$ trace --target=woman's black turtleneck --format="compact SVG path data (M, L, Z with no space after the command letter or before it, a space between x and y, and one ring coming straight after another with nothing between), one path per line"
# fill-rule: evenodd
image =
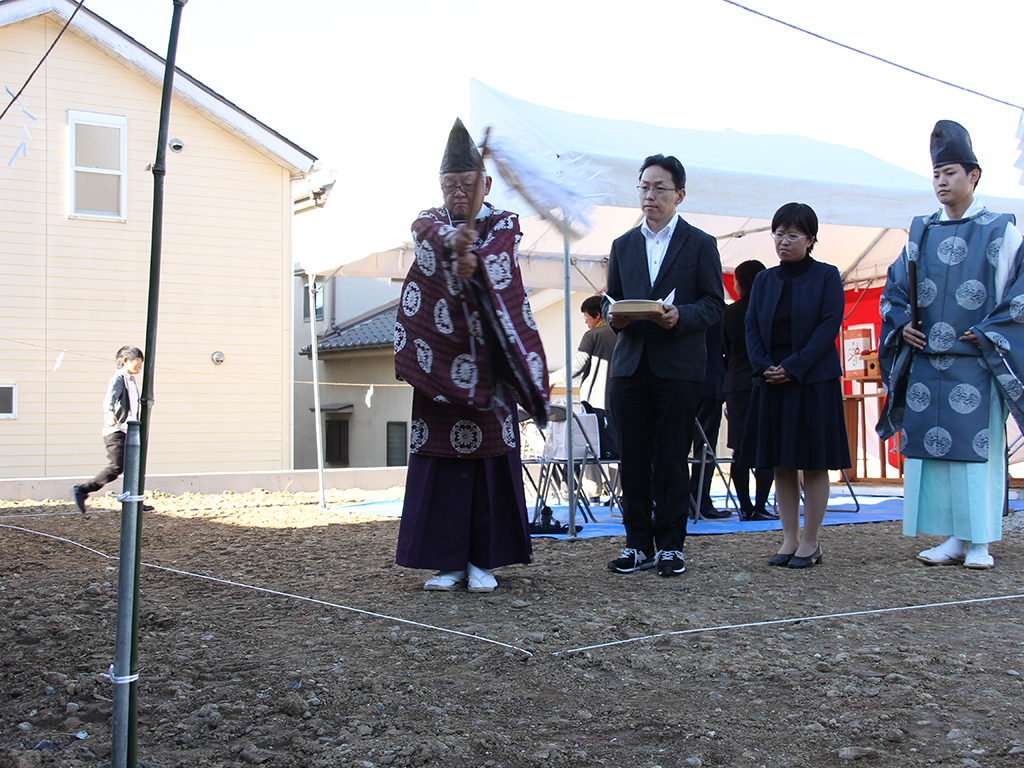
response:
M815 262L809 255L797 262L781 262L774 274L782 281L783 286L773 318L770 348L770 355L774 364L778 365L792 353L793 280L809 271Z

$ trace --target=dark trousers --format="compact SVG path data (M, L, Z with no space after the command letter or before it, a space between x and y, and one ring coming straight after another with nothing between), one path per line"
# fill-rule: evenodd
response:
M106 447L108 460L108 466L102 470L91 480L83 484L79 487L88 494L95 492L121 475L123 471L126 433L118 431L103 437L103 441Z
M517 450L497 457L474 459L425 456L413 453L409 457L404 506L399 530L396 563L405 567L446 571L464 570L469 562L487 570L509 564L530 562L532 549L526 512L521 461Z
M627 377L612 377L610 394L613 416L619 439L623 518L627 536L627 547L638 549L651 556L656 550L682 550L685 538L689 497L688 453L694 430L695 405L700 383L661 378L652 374L644 354L635 373ZM654 506L653 469L655 455L662 475L659 503Z
M695 428L693 440L693 456L702 462L695 464L691 473L689 488L692 501L698 504L698 494L700 492L699 509L702 513L713 509L711 497L711 482L716 467L710 458L704 461L704 441ZM716 451L721 422L723 401L702 396L697 398L696 411L696 420L700 423L712 452ZM703 476L703 489L699 488Z

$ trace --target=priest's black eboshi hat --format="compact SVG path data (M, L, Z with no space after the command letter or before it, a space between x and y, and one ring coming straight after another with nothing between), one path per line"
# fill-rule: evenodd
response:
M954 164L964 164L979 165L972 146L970 135L964 127L955 121L947 120L940 120L935 124L930 139L930 151L933 164L933 168Z
M456 119L450 132L440 169L440 173L458 173L478 170L481 162L481 156L460 118Z

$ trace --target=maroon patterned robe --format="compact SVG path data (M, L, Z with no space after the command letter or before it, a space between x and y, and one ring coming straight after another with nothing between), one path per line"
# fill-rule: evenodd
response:
M499 210L485 203L476 221L478 237L474 250L480 266L472 279L455 278L452 267L455 254L444 244L457 226L444 206L421 212L412 226L416 258L405 280L395 332L395 376L414 386L410 452L426 456L483 458L499 456L518 449L517 401L541 424L545 422L549 389L546 359L519 270L518 248L521 237L517 214Z

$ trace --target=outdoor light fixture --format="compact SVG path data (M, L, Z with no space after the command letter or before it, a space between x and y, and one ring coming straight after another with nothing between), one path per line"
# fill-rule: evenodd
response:
M219 351L215 351L215 352L211 354L211 360L215 365L219 365L223 363L225 359L225 357L223 353Z

